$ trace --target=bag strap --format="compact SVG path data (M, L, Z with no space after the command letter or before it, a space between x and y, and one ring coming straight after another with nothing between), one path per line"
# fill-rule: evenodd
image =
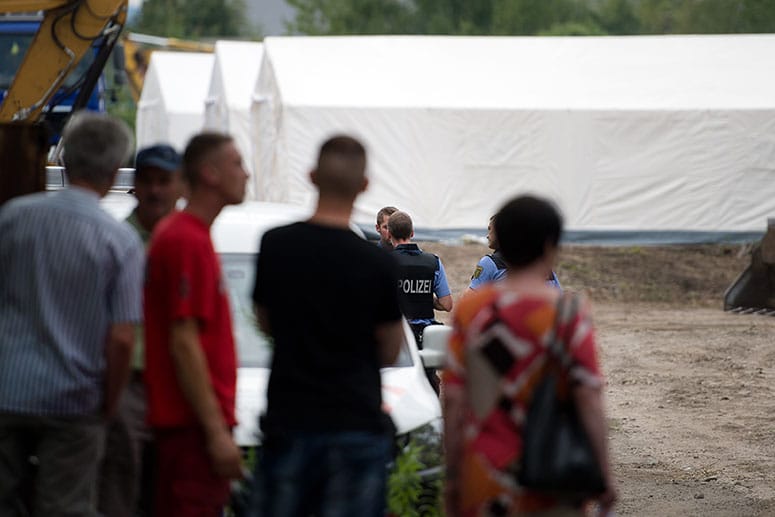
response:
M567 292L563 292L557 300L555 321L551 332L547 349L549 356L559 365L566 368L569 367L572 360L567 346L568 342L567 336L568 324L575 316L578 310L578 297L572 293Z

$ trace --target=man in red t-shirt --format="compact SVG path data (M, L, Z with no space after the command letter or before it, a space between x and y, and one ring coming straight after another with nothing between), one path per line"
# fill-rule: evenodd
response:
M224 206L241 202L244 196L247 175L242 165L242 159L231 137L214 133L204 133L191 138L183 157L183 173L190 187L189 204L183 211L171 215L159 222L150 242L145 289L146 384L148 392L148 423L154 429L158 446L158 460L155 514L169 516L218 515L229 496L229 480L241 477L241 456L231 434L235 425L236 357L228 299L222 280L220 265L214 250L209 231L211 224Z

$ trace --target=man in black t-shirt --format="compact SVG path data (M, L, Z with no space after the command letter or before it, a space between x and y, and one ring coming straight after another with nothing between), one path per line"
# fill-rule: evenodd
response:
M389 417L382 412L380 367L394 363L404 338L396 289L397 269L390 255L356 236L348 227L354 200L367 186L365 175L366 156L363 146L351 137L339 136L328 140L321 148L317 165L309 176L320 193L317 209L310 220L271 230L263 237L257 262L254 301L260 326L274 340L274 353L268 389L268 409L262 418L263 446L256 470L256 493L251 507L252 515L345 515L382 516L385 508L386 462L390 459L393 429Z

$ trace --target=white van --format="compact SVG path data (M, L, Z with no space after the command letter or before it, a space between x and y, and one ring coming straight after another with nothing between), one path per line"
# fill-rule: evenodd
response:
M261 236L269 229L308 218L310 212L294 206L270 203L246 202L241 205L226 207L214 222L211 232L215 248L221 259L223 274L228 286L239 361L237 401L238 426L235 432L236 442L243 447L259 446L261 439L257 418L266 408L266 389L271 365L271 349L265 337L259 332L254 315L251 295L253 287L255 263ZM426 378L421 357L409 326L404 322L404 344L395 365L381 370L383 403L393 420L399 437L406 441L411 438L435 449L440 448L441 412L439 400ZM104 208L117 218L124 219L136 204L135 197L125 192L110 192L102 202ZM440 366L441 358L431 350L422 351L430 368Z

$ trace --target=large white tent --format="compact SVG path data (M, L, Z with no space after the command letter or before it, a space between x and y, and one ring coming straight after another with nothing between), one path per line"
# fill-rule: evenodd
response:
M256 42L234 41L217 41L215 47L215 59L205 104L204 128L230 133L242 155L251 179L248 183L246 197L255 200L255 181L253 173L253 165L250 112L252 95L257 79L263 55L263 44Z
M204 104L212 71L214 56L207 53L156 51L152 55L137 110L136 127L137 148L160 143L167 143L182 151L189 139L202 129L204 121Z
M517 193L531 192L549 196L563 209L570 235L683 241L722 239L765 230L766 218L775 212L775 35L734 36L540 37L278 37L265 39L263 65L256 86L252 110L255 168L259 173L258 198L309 206L315 197L307 176L319 144L332 133L345 132L361 136L369 150L370 189L357 202L355 218L369 224L380 206L395 205L411 214L417 227L436 229L482 228L501 202Z

